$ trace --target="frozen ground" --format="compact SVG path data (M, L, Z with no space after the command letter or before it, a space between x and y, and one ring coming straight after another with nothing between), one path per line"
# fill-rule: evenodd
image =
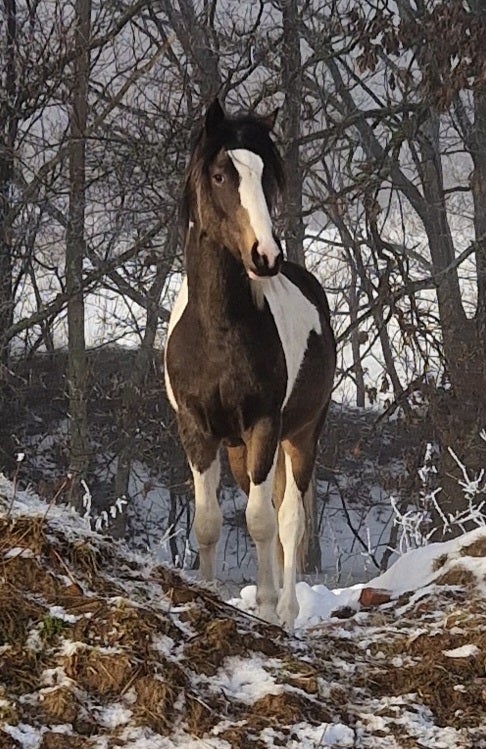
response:
M404 556L383 575L362 586L331 591L322 585L299 584L301 611L296 634L291 637L228 604L209 591L192 584L148 556L136 554L92 532L87 523L64 508L47 506L33 495L19 492L13 501L11 484L0 478L0 555L3 564L0 585L0 749L153 749L253 749L339 747L366 749L425 747L432 749L485 749L484 731L486 631L485 611L486 533L483 528L444 544L430 546ZM252 610L255 590L247 585L234 602L240 608ZM370 589L379 589L388 602L378 607Z

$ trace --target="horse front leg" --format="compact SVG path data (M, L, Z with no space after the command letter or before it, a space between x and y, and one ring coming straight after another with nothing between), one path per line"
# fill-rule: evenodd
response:
M277 623L276 608L278 598L276 566L276 542L277 522L275 509L272 501L273 485L280 425L268 417L259 421L253 428L245 441L247 446L247 465L250 482L246 516L248 530L256 546L258 567L256 600L260 617L272 623Z
M195 509L194 528L199 548L199 569L201 578L208 581L214 580L215 575L216 546L220 536L222 524L222 515L217 494L220 477L220 462L219 455L217 452L215 458L206 469L199 470L197 466L191 464L195 491Z
M283 586L277 609L279 620L288 631L292 631L299 612L299 607L296 594L296 579L299 553L306 527L305 512L303 499L306 492L312 491L311 480L314 461L315 448L310 438L293 442L287 440L282 443L285 459L285 472L286 478L284 495L278 513L278 524L279 536L283 552Z
M188 459L193 476L195 496L195 506L194 529L199 548L199 570L201 578L210 582L215 576L215 567L216 549L222 526L222 515L218 500L218 491L220 476L219 442L202 432L192 414L181 409L178 414L179 431L182 443Z

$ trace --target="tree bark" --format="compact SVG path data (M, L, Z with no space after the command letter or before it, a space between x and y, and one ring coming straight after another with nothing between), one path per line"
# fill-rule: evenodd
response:
M68 378L70 461L69 469L72 476L70 501L79 511L82 501L82 489L79 481L87 478L89 462L89 441L86 394L87 376L84 297L82 289L83 263L85 252L85 233L86 137L89 69L90 65L89 45L91 21L91 0L76 0L75 13L75 54L73 85L71 98L69 156L69 204L66 237L66 287L68 295L67 311L68 329Z
M142 390L145 377L153 355L153 349L158 327L160 299L170 266L177 242L177 227L169 237L168 244L172 246L164 256L165 260L159 262L155 278L147 294L147 311L145 331L141 345L136 355L131 375L124 387L122 398L122 413L118 427L120 432L120 436L116 450L118 459L114 487L114 495L116 499L126 497L129 502L129 483L134 451L134 447L137 425L137 417L139 400L143 395ZM115 538L123 538L126 533L126 514L124 510L110 525L110 532Z
M299 141L301 132L302 102L302 73L300 19L297 0L281 0L283 31L281 60L282 64L282 83L285 94L283 108L284 161L286 168L287 182L285 200L285 240L288 259L305 266L304 246L303 201L303 172L300 156Z
M13 261L11 195L13 184L14 162L14 151L18 124L16 108L17 77L16 70L16 55L17 33L16 4L15 0L4 0L6 43L6 59L5 72L0 78L0 83L4 90L3 102L0 106L0 125L1 129L0 154L0 364L8 364L9 342L6 334L13 322L14 299L13 288Z

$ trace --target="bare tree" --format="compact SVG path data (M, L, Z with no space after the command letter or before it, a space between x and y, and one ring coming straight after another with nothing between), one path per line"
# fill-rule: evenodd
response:
M68 295L67 310L68 332L68 371L70 458L69 470L73 474L70 495L72 503L79 509L81 504L80 479L86 480L89 464L89 440L86 395L87 377L83 283L83 262L85 255L86 134L88 103L88 85L90 64L91 0L77 0L75 8L74 47L75 52L70 121L69 164L70 183L68 221L66 235L66 288Z

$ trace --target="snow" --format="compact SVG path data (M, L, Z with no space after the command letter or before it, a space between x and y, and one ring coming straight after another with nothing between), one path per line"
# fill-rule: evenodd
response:
M415 694L368 701L360 710L358 719L350 725L337 721L313 725L307 722L293 724L290 733L285 734L276 726L263 728L260 738L268 749L283 745L290 749L301 749L361 747L365 749L402 749L390 729L391 724L402 727L404 734L430 749L469 748L467 730L436 725L431 711L420 703ZM386 589L395 598L405 592L411 592L408 605L433 592L437 577L458 566L470 571L479 581L486 578L486 557L467 555L467 546L486 537L486 528L480 528L449 541L415 549L402 556L385 572L367 583L368 588ZM329 653L343 686L359 665L346 654L341 643L354 636L334 615L345 607L359 612L363 584L332 590L324 585L298 582L297 593L300 610L296 624L300 637L291 641L288 647L305 648L305 638L316 637L314 630L320 623L332 625L328 631L337 639L327 641L324 635L322 647ZM101 727L115 732L118 738L98 736L90 745L95 749L150 749L231 749L231 745L221 736L229 727L223 717L209 735L195 739L180 728L163 737L146 727L133 725L132 694L128 689L118 700L107 705L91 706ZM227 656L214 675L195 677L192 686L195 690L202 686L210 693L223 693L226 698L250 706L267 695L282 695L285 689L285 662L278 658L266 657L259 653L249 653L244 656ZM78 538L87 538L95 546L100 537L88 527L87 522L66 508L46 505L30 492L18 491L10 508L12 485L0 474L0 494L6 496L10 514L14 517L25 514L48 517L49 523ZM21 723L14 725L3 721L0 728L25 749L40 749L44 733L49 730L68 735L74 730L69 724L36 727ZM155 562L149 558L127 553L127 558L138 559L146 571L145 600L164 606L162 590L150 576ZM61 686L72 687L73 683L60 665L43 671L41 696ZM173 637L153 632L153 643L156 650L170 660L182 658L182 651ZM256 586L247 584L230 603L245 611L255 613ZM445 657L453 659L476 658L481 652L473 641L442 652ZM376 647L373 657L377 667L402 668L408 664L408 655L389 658ZM371 629L354 641L363 652L369 654L371 644L377 645L380 635ZM63 656L74 656L78 650L89 647L82 642L61 640L58 652ZM50 616L74 623L78 617L67 614L60 606L50 606ZM319 677L319 697L330 695L332 684L327 673ZM40 648L39 633L33 626L27 638L27 647ZM28 549L16 547L3 555L7 559L20 555L27 559L31 556ZM110 598L111 605L126 605L124 595ZM425 632L417 622L409 641ZM132 582L119 583L129 600ZM185 607L170 605L170 611L175 617ZM398 618L406 611L406 604L395 610ZM0 712L9 708L8 701L1 699ZM114 647L104 648L104 652L122 652ZM365 614L359 614L354 621L358 623ZM133 580L133 591L141 582ZM189 623L179 622L180 626L190 627ZM486 744L477 742L478 749Z
M276 669L280 666L280 661L264 659L260 656L255 654L251 658L231 657L226 658L225 663L211 679L210 690L215 691L222 691L227 695L247 704L251 704L255 701L269 694L279 694L283 691L282 685L276 683L274 678L269 674L266 668L272 667Z
M120 703L114 703L106 707L99 712L98 720L103 726L109 729L113 729L119 726L129 723L132 717L132 711L128 709Z
M34 555L31 549L20 547L13 547L3 554L5 559L18 558L18 557L23 558L34 558Z
M473 657L479 655L481 651L475 644L469 643L457 648L449 650L443 650L442 652L446 657L453 658L464 658Z
M333 613L340 609L349 606L357 610L359 596L363 585L355 586L334 591L329 590L325 585L319 584L313 586L303 581L296 584L296 590L299 607L299 615L295 623L296 629L307 628L331 617ZM256 613L256 585L247 585L241 591L239 597L232 598L227 602L244 611L251 613Z
M355 746L355 732L350 728L340 723L332 724L324 724L313 726L306 723L294 724L292 735L296 737L285 743L286 749L316 749L319 747L336 749ZM261 735L261 739L266 743L268 747L273 747L281 745L282 739L281 733L271 728L265 728Z
M39 749L42 738L42 734L48 729L38 729L26 724L19 723L15 726L7 724L3 724L3 730L15 740L19 742L24 749Z
M474 574L480 589L486 576L486 561L484 557L469 557L463 553L464 549L481 538L486 538L486 528L481 527L446 542L435 543L409 551L401 557L385 572L367 583L365 587L386 590L395 598L406 592L416 591L417 598L434 590L433 581L456 564ZM322 584L312 585L306 582L298 582L296 588L299 605L299 614L295 624L296 630L304 630L321 622L331 619L335 613L344 608L359 609L359 599L365 584L359 584L346 588L331 590ZM240 595L229 599L228 603L246 612L256 613L256 585L247 585L240 591ZM446 562L438 567L434 567L438 558L447 558Z
M412 550L402 556L385 572L368 583L368 587L381 588L391 591L397 596L403 593L423 588L433 582L439 574L443 574L451 565L460 561L462 567L471 571L475 576L484 569L484 558L469 558L460 553L464 548L479 540L486 537L486 527L481 527L445 542L434 543ZM439 571L434 565L437 559L447 556L448 564L441 565Z

